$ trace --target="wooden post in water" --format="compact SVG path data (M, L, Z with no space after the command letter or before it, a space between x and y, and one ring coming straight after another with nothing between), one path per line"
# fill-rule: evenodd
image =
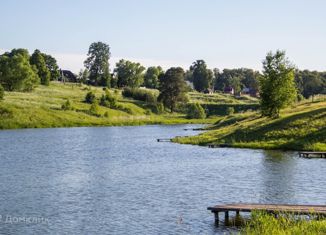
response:
M228 226L229 224L229 211L225 211L225 225Z
M214 213L215 221L215 225L218 226L219 224L219 213L217 212Z

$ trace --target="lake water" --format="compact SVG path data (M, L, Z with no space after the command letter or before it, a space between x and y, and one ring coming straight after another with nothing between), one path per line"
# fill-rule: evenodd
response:
M230 148L212 149L205 147L156 142L156 138L168 138L180 135L189 135L199 133L183 129L197 126L189 125L163 126L77 128L35 129L0 131L0 234L219 234L230 231L223 226L215 227L213 215L206 208L215 204L243 202L270 203L326 204L326 180L325 176L326 164L325 159L299 159L296 152L288 153L273 151L234 149Z

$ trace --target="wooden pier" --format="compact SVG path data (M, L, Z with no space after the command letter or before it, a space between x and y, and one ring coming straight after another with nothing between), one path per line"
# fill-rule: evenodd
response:
M299 156L301 157L308 158L326 158L326 152L310 152L306 151L308 152L299 152Z
M239 203L241 204L230 204L218 205L211 207L206 208L215 214L215 224L218 225L219 223L219 213L224 211L225 221L226 226L229 220L229 212L235 212L238 217L241 212L264 211L268 213L274 214L281 213L289 213L299 215L303 215L314 214L322 217L326 216L326 205L301 205L279 204L245 204Z

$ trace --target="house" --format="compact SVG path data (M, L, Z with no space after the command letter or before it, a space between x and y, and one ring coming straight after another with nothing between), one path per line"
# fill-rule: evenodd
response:
M77 75L76 75L70 71L68 70L60 70L60 76L58 80L64 82L77 82L78 80Z
M250 94L250 88L244 87L242 91L243 94Z
M224 93L228 94L232 94L233 96L234 92L234 89L231 87L225 87L224 92Z
M249 95L253 97L258 97L259 95L259 93L257 89L251 88L245 88L247 87L243 88L242 93L248 95Z

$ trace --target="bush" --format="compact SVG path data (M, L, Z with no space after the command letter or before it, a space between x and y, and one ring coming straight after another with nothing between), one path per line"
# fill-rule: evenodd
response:
M99 106L97 101L94 101L91 105L90 110L89 108L89 113L94 116L100 116L99 110Z
M233 107L228 107L226 110L226 114L229 115L230 115L234 114L234 110L235 111Z
M136 88L124 88L124 91L123 89L122 94L124 97L131 98L149 103L156 103L157 101L157 96L152 92L147 90Z
M109 113L107 111L104 113L104 117L108 118L109 117Z
M4 89L0 83L0 100L3 100L4 96Z
M299 102L304 100L305 99L303 95L299 93L297 95L297 101Z
M100 100L100 105L103 106L110 108L116 108L117 106L117 101L115 97L111 95L109 91L106 90L105 94L103 95L102 96Z
M73 110L73 108L72 104L68 98L64 104L62 104L61 109L64 110Z
M149 109L146 109L145 114L147 115L151 115L152 113L153 112Z
M206 117L205 111L204 110L200 104L196 103L190 103L192 104L188 104L187 109L187 118L202 119Z
M0 107L0 117L3 118L12 118L13 116L13 111L9 109L4 107Z
M91 91L87 93L85 97L85 102L90 104L95 103L93 102L97 99L96 98L95 94Z

